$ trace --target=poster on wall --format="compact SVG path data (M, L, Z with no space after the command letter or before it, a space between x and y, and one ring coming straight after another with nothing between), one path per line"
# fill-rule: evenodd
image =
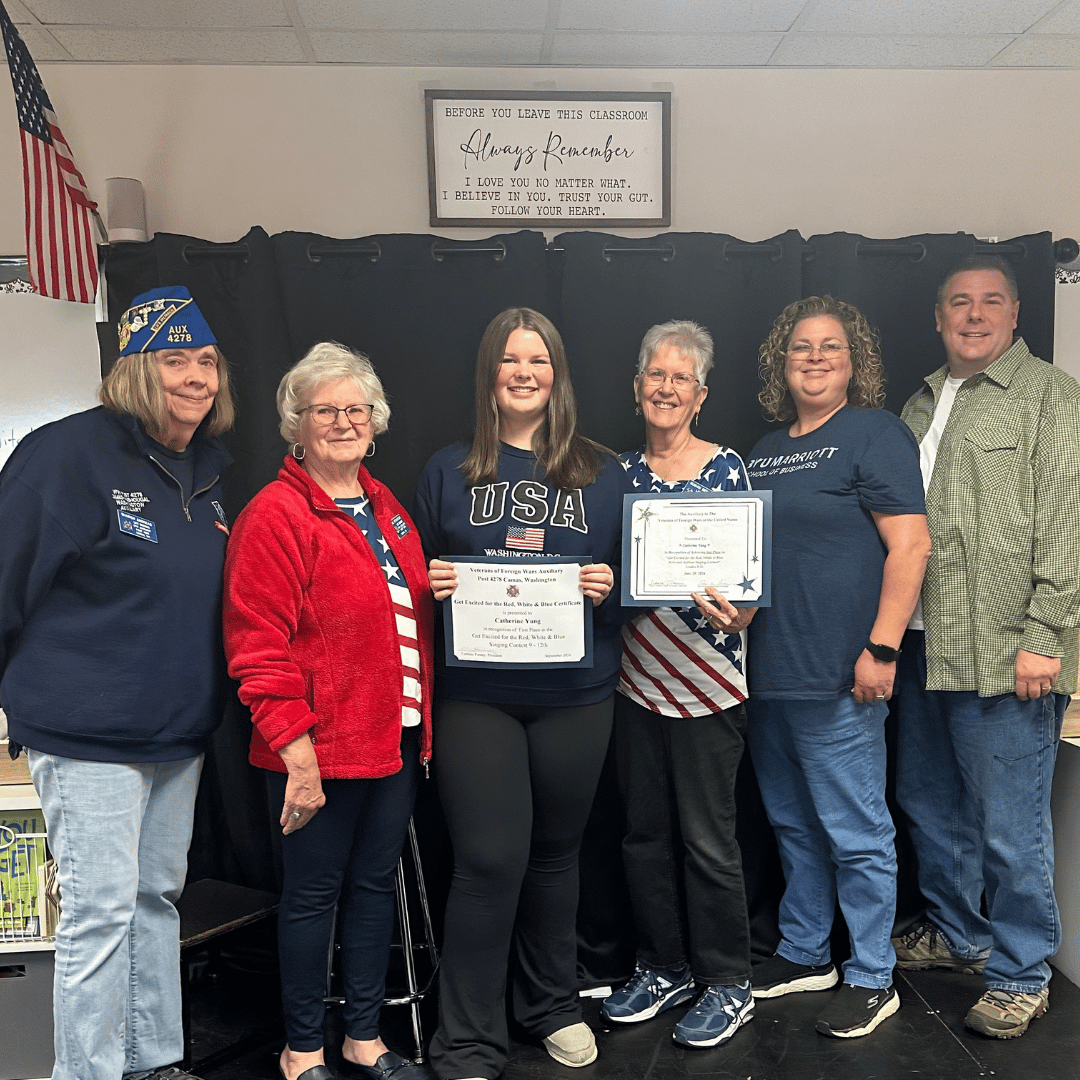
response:
M449 91L428 89L425 93L431 226L487 226L491 224L564 228L604 226L670 226L670 93L660 92Z
M94 305L59 301L34 294L2 291L0 295L0 422L0 467L23 436L36 428L74 412L94 407L101 376Z

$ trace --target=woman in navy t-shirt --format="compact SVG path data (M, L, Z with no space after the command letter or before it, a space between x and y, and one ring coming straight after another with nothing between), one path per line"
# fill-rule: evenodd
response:
M839 1038L866 1035L900 1006L892 982L896 863L892 821L885 803L885 720L900 642L917 600L930 547L916 443L907 426L882 408L882 371L876 334L855 307L829 297L812 297L790 304L777 320L759 355L765 384L759 397L768 414L791 425L771 432L756 445L746 467L754 490L773 490L773 605L760 610L750 627L748 741L768 814L776 833L787 885L779 912L782 938L776 955L753 971L752 990L758 999L829 988L839 980L830 958L829 938L837 899L850 929L851 957L843 964L844 984L817 1021L817 1031Z
M578 893L578 850L609 739L621 648L620 609L612 588L619 559L623 470L611 452L576 433L576 410L565 353L558 332L543 315L525 308L505 310L490 323L480 344L476 374L476 427L472 444L447 447L431 457L418 484L416 520L429 558L429 580L436 599L445 600L458 585L452 556L583 556L579 586L592 603L594 638L592 667L535 669L447 667L438 668L434 724L439 792L454 847L455 868L447 905L440 980L440 1022L431 1044L431 1060L441 1080L470 1077L494 1080L506 1064L508 1040L504 1002L510 951L514 951L512 999L515 1017L563 1065L584 1066L596 1058L595 1039L583 1021L577 991L575 923Z

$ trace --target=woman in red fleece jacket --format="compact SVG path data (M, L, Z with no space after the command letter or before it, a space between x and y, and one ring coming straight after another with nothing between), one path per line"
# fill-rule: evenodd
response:
M325 970L336 905L342 906L341 950L346 1002L343 1059L364 1080L424 1080L424 1072L385 1048L377 1029L393 925L395 871L412 809L419 767L430 759L433 607L421 545L411 519L387 488L372 478L361 462L374 451L374 436L386 430L390 410L369 360L334 343L320 343L283 377L277 396L282 436L293 445L277 478L258 493L237 520L229 545L225 573L224 633L229 669L254 720L249 761L267 771L272 806L281 813L284 880L279 915L279 953L287 1044L279 1060L283 1080L333 1080L322 1055Z

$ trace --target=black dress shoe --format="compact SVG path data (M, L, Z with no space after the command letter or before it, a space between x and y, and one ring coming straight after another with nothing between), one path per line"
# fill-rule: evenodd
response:
M368 1080L430 1080L429 1074L420 1066L405 1059L400 1055L392 1051L388 1051L379 1057L374 1065L368 1066L357 1064L343 1058L343 1064L347 1071L357 1077L362 1077ZM319 1078L310 1078L310 1080L319 1080Z
M319 1064L308 1069L298 1074L295 1080L336 1080L334 1074L330 1068L324 1064ZM283 1080L288 1080L285 1074L279 1065L279 1071Z

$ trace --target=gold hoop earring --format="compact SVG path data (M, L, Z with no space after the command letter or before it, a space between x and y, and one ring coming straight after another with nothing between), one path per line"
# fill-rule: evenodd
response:
M306 454L306 448L298 443L294 443L291 448L291 453L295 460L299 461L303 461Z

